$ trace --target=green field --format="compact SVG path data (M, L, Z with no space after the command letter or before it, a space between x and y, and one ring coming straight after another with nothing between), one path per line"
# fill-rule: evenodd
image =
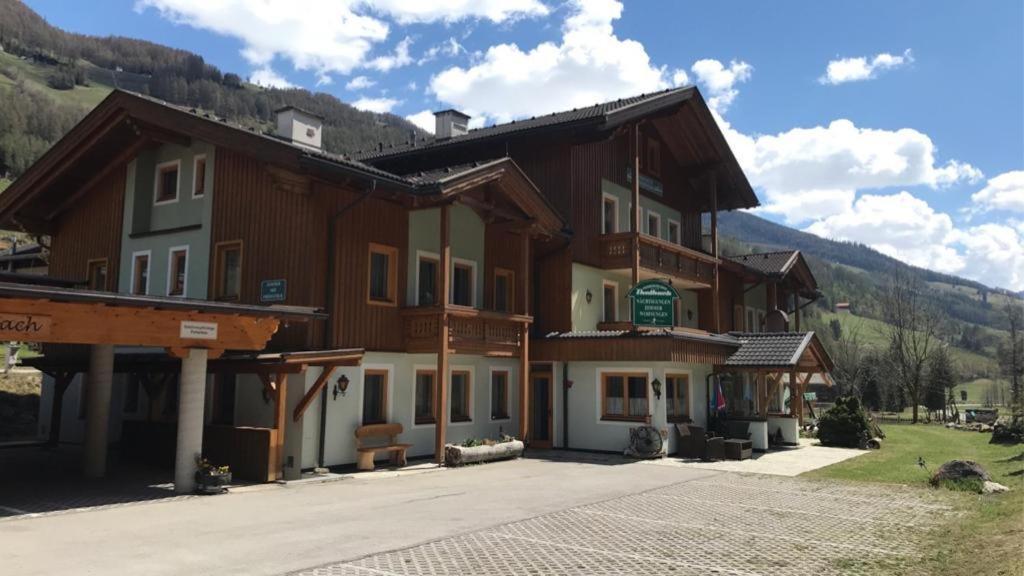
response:
M905 567L897 573L943 576L966 574L979 575L1024 575L1024 446L989 445L990 435L949 429L935 425L889 425L884 427L887 437L880 450L805 474L809 477L834 480L908 485L935 492L936 497L946 499L958 510L960 515L928 534L928 550L914 565ZM927 482L929 473L917 465L918 457L922 457L929 469L934 470L943 462L953 459L969 459L979 463L991 474L992 480L1012 488L1008 493L987 496L930 488Z
M4 191L11 183L11 181L5 178L0 178L0 192Z
M1009 399L1010 395L1008 382L1004 380L995 381L987 378L980 378L958 385L954 390L955 400L959 406L979 406L986 405L987 401L991 399L994 405L1001 405L1000 399L1003 398ZM962 402L960 392L967 391L967 400ZM1002 390L1001 395L996 389Z
M9 53L0 52L0 73L0 87L7 87L15 85L19 80L59 103L84 106L90 109L94 107L111 92L111 87L101 83L91 82L89 86L77 86L71 90L58 90L48 87L48 75L51 71L52 67L35 64ZM83 62L83 66L95 68L90 64ZM14 79L10 78L8 74L14 74Z

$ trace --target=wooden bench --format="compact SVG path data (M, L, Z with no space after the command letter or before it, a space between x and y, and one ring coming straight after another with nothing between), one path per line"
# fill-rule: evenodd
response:
M406 452L412 445L397 442L397 438L403 431L403 426L398 423L364 425L355 430L357 454L357 469L361 471L373 471L376 452L391 452L391 463L396 466L406 466ZM382 441L376 439L386 439L386 444ZM369 439L370 444L366 444Z

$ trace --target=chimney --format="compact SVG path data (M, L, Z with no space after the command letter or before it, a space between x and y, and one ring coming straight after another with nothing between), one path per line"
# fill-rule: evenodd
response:
M434 113L435 117L435 137L439 140L465 135L468 131L468 123L471 117L461 112L453 109L439 111Z
M322 119L314 114L292 106L287 106L275 111L277 128L276 132L277 136L289 142L317 151L322 150Z

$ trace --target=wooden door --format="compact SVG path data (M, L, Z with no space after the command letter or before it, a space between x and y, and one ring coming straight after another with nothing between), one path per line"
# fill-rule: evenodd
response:
M551 448L553 440L553 375L549 372L530 374L530 446L538 448Z

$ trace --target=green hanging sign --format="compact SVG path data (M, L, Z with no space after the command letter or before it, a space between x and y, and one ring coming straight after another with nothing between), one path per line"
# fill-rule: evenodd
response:
M654 279L640 282L629 291L628 296L631 301L633 323L638 326L659 327L672 327L674 323L674 301L680 298L674 287L662 280Z

